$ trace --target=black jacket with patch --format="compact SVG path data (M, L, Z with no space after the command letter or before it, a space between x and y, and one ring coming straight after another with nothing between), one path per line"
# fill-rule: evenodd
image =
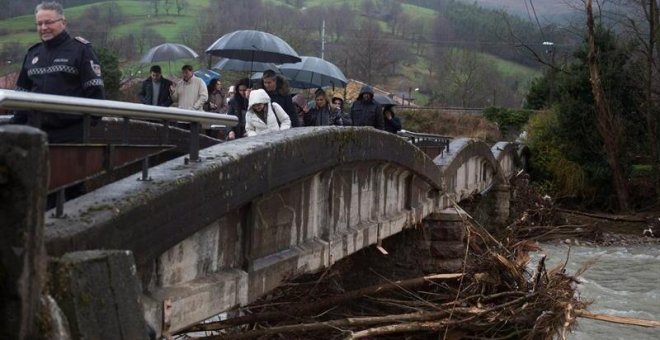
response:
M81 38L73 38L64 30L62 33L50 40L36 44L29 49L25 57L16 85L16 90L36 93L60 95L96 99L104 99L104 86L99 61L89 42ZM82 116L69 114L44 112L41 116L41 129L47 132L51 130L63 129L82 123ZM16 112L12 120L15 123L30 123L35 121L35 112L27 111Z

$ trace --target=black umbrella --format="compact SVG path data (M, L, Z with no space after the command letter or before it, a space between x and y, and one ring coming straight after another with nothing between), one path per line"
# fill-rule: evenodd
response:
M280 71L291 80L291 86L298 88L320 88L330 86L344 87L348 81L340 69L333 64L320 58L308 56L303 56L301 62L283 64L279 66ZM294 84L300 84L298 87Z
M374 101L376 101L379 105L384 106L393 106L398 105L391 97L383 95L375 95L374 97Z
M215 69L225 71L257 71L262 72L270 69L278 72L278 68L274 63L258 62L254 62L235 59L228 59L224 58L220 60L220 61L213 65L212 69Z
M254 62L268 62L277 64L286 63L295 63L301 60L296 51L290 45L280 38L272 34L260 31L250 30L239 30L224 35L206 49L206 53L216 56L232 59L236 59Z

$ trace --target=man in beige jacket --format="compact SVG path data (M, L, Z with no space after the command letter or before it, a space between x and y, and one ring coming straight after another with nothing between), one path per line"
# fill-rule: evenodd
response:
M171 96L177 107L182 109L199 110L201 111L204 103L208 100L208 90L203 80L195 76L193 72L193 67L190 65L184 65L182 68L182 79L170 87Z

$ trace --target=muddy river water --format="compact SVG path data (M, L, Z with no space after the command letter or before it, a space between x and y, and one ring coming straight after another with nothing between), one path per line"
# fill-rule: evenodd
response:
M595 313L604 313L619 316L643 319L660 320L660 244L620 247L581 247L571 246L567 267L568 273L573 273L583 264L594 258L598 258L581 277L583 283L577 287L582 298L593 301L588 310ZM637 340L660 339L660 329L654 329L614 324L581 318L576 329L569 339L633 339ZM548 263L553 265L566 261L569 245L541 244L548 259ZM537 252L535 259L539 256Z

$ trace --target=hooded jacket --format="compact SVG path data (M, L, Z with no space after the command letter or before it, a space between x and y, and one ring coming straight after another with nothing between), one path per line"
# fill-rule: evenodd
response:
M291 121L288 115L278 103L271 103L270 97L266 91L262 89L251 91L249 97L248 110L246 113L245 124L245 128L248 136L253 136L273 131L285 130L291 128ZM265 110L266 110L265 121L253 110L253 105L259 103L267 104Z
M281 76L277 74L276 79L277 85L276 90L272 91L266 91L270 98L273 103L278 103L289 116L292 123L292 127L299 127L296 111L292 101L292 98L289 94L289 87L287 81ZM263 84L263 80L261 80L260 83L262 89L264 88Z
M353 126L371 126L381 130L384 129L384 122L382 112L380 107L373 98L373 91L371 87L365 84L361 89L360 93L351 108L350 114ZM367 100L364 97L365 92L371 94L371 99Z

